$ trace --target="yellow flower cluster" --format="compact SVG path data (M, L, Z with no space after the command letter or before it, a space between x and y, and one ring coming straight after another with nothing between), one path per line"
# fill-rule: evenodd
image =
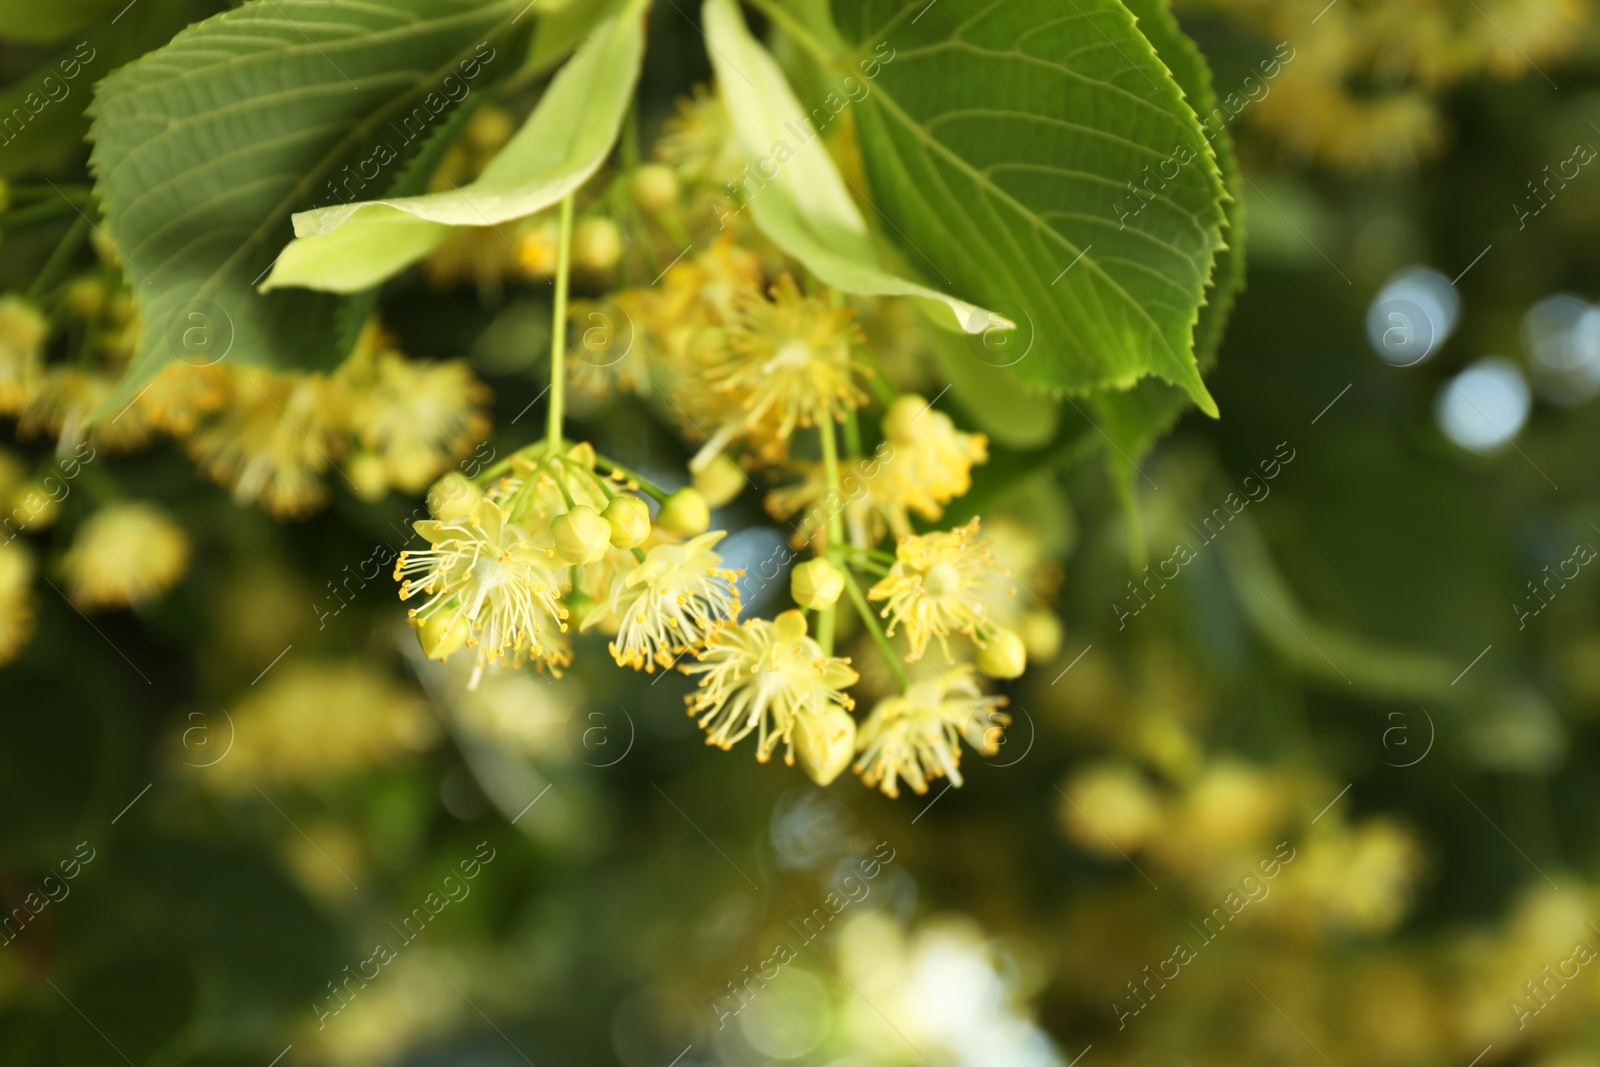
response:
M71 600L84 610L125 607L150 601L172 587L187 570L190 549L187 535L164 510L148 502L114 503L100 509L79 527L63 560Z
M205 712L206 752L197 756L192 737L174 739L172 759L189 767L207 790L226 795L253 794L255 788L301 787L381 767L432 746L438 736L438 725L415 692L357 661L328 662L284 660L226 714Z
M14 294L0 297L0 415L15 416L21 436L52 436L63 456L84 445L117 453L143 447L162 434L186 439L190 453L206 475L231 488L240 503L258 503L278 518L300 518L325 502L327 471L332 468L363 497L377 498L391 488L417 493L487 434L487 391L461 360L426 363L407 360L374 324L364 330L350 358L334 373L277 373L244 365L168 363L121 409L89 423L125 370L139 323L125 292L109 298L97 277L90 275L69 287L69 292L91 289L93 298L68 299L69 313L80 317L91 359L84 363L47 362L51 325L37 308Z
M838 748L827 720L849 722L842 730L854 741L854 723L846 713L854 704L843 691L859 678L846 659L828 656L808 634L803 613L790 609L770 621L756 618L722 632L697 657L700 662L683 667L686 674L700 675L699 691L687 698L691 715L700 715L700 726L708 730L708 743L727 749L759 727L757 759L765 763L779 743L786 745L785 762L793 764L795 733L802 735L802 753L818 767L830 770L829 781L841 768L830 756ZM842 746L847 761L852 745Z
M401 553L395 569L401 599L425 598L409 612L427 656L443 660L464 645L478 650L474 687L486 667L504 661L513 667L527 662L557 672L572 660L565 634L574 615L584 630L598 627L615 635L609 649L619 665L651 671L703 646L738 613L737 572L723 568L714 548L724 532L705 532L705 508L685 527L683 516L692 510L667 499L654 525L644 504L618 471L611 479L597 474L595 450L585 444L551 451L542 443L513 456L508 473L482 492L464 479L450 479L429 497L435 519L413 524L430 548Z
M702 446L688 465L695 486L670 495L583 446L557 445L561 428L492 469L482 490L457 478L455 494L430 493L433 520L415 525L429 546L402 554L395 571L425 653L440 660L467 646L476 650L472 687L492 664L527 664L557 673L573 659L569 631L603 630L617 664L646 672L677 666L700 683L686 702L711 744L726 749L753 734L759 762L778 752L823 785L853 764L865 782L895 796L902 781L920 793L938 776L960 785L960 746L995 752L1005 699L982 692L977 675L1009 680L1022 674L1027 655L1018 633L990 618L991 607L1014 595L974 520L952 531L917 532L912 518L933 522L972 487L971 468L987 460L987 438L963 430L920 395L899 395L876 368L854 304L815 282L732 213L709 210L743 162L720 98L702 90L668 122L651 163L626 169L593 202L614 213L626 232L598 217L580 218L563 250L564 226L548 215L522 221L509 241L530 276L557 275L557 303L573 282L589 297L571 301L551 358L563 370L557 387L592 408L616 393L633 392ZM739 623L738 572L723 567L709 513L741 493L757 471L800 480L768 498L775 515L806 513L793 538L817 554L792 574L791 594L801 609ZM849 658L835 655L836 610L848 589L851 606L881 643L875 654L900 683L857 728L848 688L861 681ZM976 661L911 685L900 663L918 661L935 637L947 651L952 634L970 638ZM436 284L499 281L507 272L502 248L467 269L442 250L428 268ZM887 632L853 575L870 575ZM477 164L464 156L442 180L461 180ZM653 524L635 489L661 502ZM894 652L889 640L902 633L908 649ZM882 545L890 535L901 539L893 556ZM393 423L408 426L420 419L399 412ZM611 286L610 269L635 285ZM568 202L563 220L585 211Z
M30 587L34 568L31 554L26 547L14 541L0 544L0 665L11 662L33 634L34 616Z
M237 502L257 503L280 518L301 518L327 501L326 475L330 466L362 497L375 500L391 488L418 493L488 433L487 390L462 361L420 363L403 358L380 330L369 324L351 357L335 373L275 373L247 367L232 371L230 399L215 420L190 439L190 452L209 477L230 487Z
M1593 14L1587 0L1524 3L1519 0L1460 0L1400 6L1376 0L1346 0L1327 8L1324 0L1194 0L1192 6L1215 7L1237 18L1267 40L1285 42L1264 78L1248 77L1229 103L1227 86L1218 85L1227 113L1245 116L1278 139L1287 150L1303 158L1357 173L1410 167L1434 153L1445 139L1444 93L1452 87L1485 72L1502 80L1522 77L1575 54Z
M949 416L915 394L903 394L890 404L881 423L884 441L872 458L849 460L841 475L841 489L846 499L842 509L847 540L856 547L865 548L890 536L901 537L912 533L911 514L933 523L941 519L946 505L970 491L972 466L988 461L986 435L958 430ZM797 546L815 540L826 543L826 524L815 520L829 493L825 467L820 463L792 463L802 480L769 492L765 505L774 518L787 519L804 513L808 519L797 524L791 539Z
M985 696L978 688L972 667L963 663L946 675L912 684L903 695L888 698L877 705L859 730L856 768L867 786L878 786L887 796L898 797L898 780L903 779L918 795L927 792L929 780L947 776L955 787L964 784L959 769L962 740L983 756L997 753L1001 729L1010 718L997 710L1006 703L1004 697Z

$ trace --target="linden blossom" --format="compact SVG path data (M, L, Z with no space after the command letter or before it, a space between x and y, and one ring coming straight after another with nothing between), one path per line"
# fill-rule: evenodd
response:
M459 880L454 874L444 876L441 882L442 897L436 892L429 892L420 906L414 908L401 921L410 935L391 925L402 938L401 949L415 940L426 926L450 904L465 900L471 891L466 882L478 877L484 867L496 858L498 852L485 841L475 846L474 858L460 861L457 865L466 881ZM325 1028L327 1018L340 1014L347 1005L344 993L348 992L352 1000L357 992L379 976L381 968L398 958L398 952L386 942L377 945L370 956L356 964L354 974L348 963L343 969L345 975L341 984L344 992L331 979L326 985L339 1001L339 1007L329 1010L320 1009L314 1002L311 1006L319 1021L319 1030ZM363 969L367 963L373 966L370 974ZM351 988L351 982L357 983L359 988ZM417 929L411 930L414 921Z
M1250 904L1262 902L1270 893L1269 883L1296 857L1296 850L1285 841L1275 847L1274 856L1260 860L1257 865L1264 880L1258 879L1253 872L1245 874L1240 880L1238 889L1229 891L1202 921L1204 929L1196 928L1203 938L1201 947L1215 940L1222 930ZM1139 1007L1126 1009L1114 999L1112 1007L1119 1021L1119 1030L1125 1028L1127 1019L1139 1014L1168 982L1176 979L1183 968L1197 958L1199 952L1185 941L1175 946L1172 954L1155 965L1155 974L1149 964L1143 968L1145 977L1137 987L1132 979L1126 985ZM1141 986L1149 996L1148 1000L1139 991ZM1173 965L1169 974L1164 966L1168 964ZM1209 930L1215 920L1216 930Z

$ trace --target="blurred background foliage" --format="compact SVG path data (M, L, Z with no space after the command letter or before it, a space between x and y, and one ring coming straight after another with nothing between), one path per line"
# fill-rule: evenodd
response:
M965 789L892 802L846 778L821 791L797 772L708 750L680 708L685 679L619 673L594 654L559 682L508 673L464 698L454 672L419 662L386 578L361 564L401 545L413 494L364 499L335 482L327 508L291 523L231 502L169 441L84 465L48 529L25 534L42 572L0 623L33 615L33 637L0 672L0 895L9 909L65 885L0 953L0 1063L337 1064L1055 1063L1583 1065L1600 1062L1595 907L1600 880L1600 601L1577 547L1599 545L1600 169L1559 170L1600 139L1596 17L1583 1L1195 0L1176 12L1211 63L1247 179L1249 275L1209 383L1223 417L1188 416L1143 466L1132 509L1114 496L1081 411L1008 407L951 354L905 353L899 374L930 395L957 378L946 410L994 440L971 497L950 509L1013 531L1049 655L1009 690L1014 723L998 756L972 760ZM531 437L516 421L544 385L548 290L515 278L482 284L437 262L385 289L380 316L408 354L467 359L492 391L492 447L505 452ZM120 500L158 501L181 531L172 589L129 610L82 614L59 588L90 519ZM2 7L0 69L16 93L83 26L108 71L216 6L143 0L130 18L87 1ZM668 3L654 9L639 120L648 140L708 71L695 22ZM8 181L84 184L84 85L0 151ZM668 482L680 482L688 453L655 413L628 398L576 410L597 444ZM0 286L26 290L76 215L18 224L25 203L0 218ZM783 536L748 494L725 509L752 572ZM60 460L6 426L15 493ZM397 929L449 876L470 889L411 939ZM372 982L351 982L379 942L402 947ZM1273 79L1258 73L1283 41L1294 53ZM524 112L537 92L511 87L496 103ZM781 943L794 957L762 980ZM463 884L463 862L494 858Z

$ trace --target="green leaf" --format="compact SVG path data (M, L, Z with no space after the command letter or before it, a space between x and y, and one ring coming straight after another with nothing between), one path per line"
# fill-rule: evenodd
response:
M1224 236L1227 243L1219 254L1195 330L1195 356L1202 375L1212 369L1227 320L1245 277L1243 178L1225 119L1204 120L1217 112L1217 100L1210 73L1197 47L1185 36L1163 0L1126 0L1145 34L1169 68L1197 114L1216 157L1229 198L1225 203ZM1120 451L1107 454L1116 478L1132 478L1128 464L1137 464L1158 438L1170 430L1187 406L1185 394L1160 381L1147 379L1125 393L1106 393L1092 399L1098 421Z
M372 158L375 146L396 135L388 124L415 105L444 98L446 76L458 85L495 57L492 42L515 15L515 2L482 3L471 0L252 0L179 33L168 45L115 72L99 84L92 109L92 162L109 236L123 257L144 325L132 365L99 414L123 407L151 377L173 358L231 359L280 367L329 366L338 360L335 298L295 292L261 296L252 288L281 246L291 212L329 194L323 189L339 167ZM184 323L198 313L214 326L215 351L184 352Z
M409 196L422 192L449 149L465 127L472 114L488 94L483 92L471 95L429 134L422 146L401 171L387 190L388 196ZM380 292L376 286L350 296L340 304L338 315L338 349L347 356L352 352L367 321L377 308Z
M946 325L977 333L1007 321L973 304L890 273L882 267L862 215L851 198L845 182L773 57L750 33L734 0L705 0L703 23L710 55L736 135L750 163L741 192L759 230L829 286L856 295L913 297L930 306Z
M1119 0L1074 0L1065 7L1049 0L852 0L833 6L841 31L856 50L841 67L873 57L879 70L855 111L874 205L907 255L930 261L955 290L1019 319L1034 349L1015 369L1025 379L1073 393L1125 388L1150 375L1180 386L1205 412L1217 414L1195 361L1192 333L1222 238L1224 186L1199 124L1172 76ZM1151 199L1140 200L1129 183L1147 188Z
M560 65L593 30L600 21L614 12L618 0L594 0L590 2L571 3L564 7L541 14L536 23L527 56L523 65L511 80L511 86L518 86L543 77Z
M477 180L459 189L425 195L371 200L314 209L293 216L297 239L286 248L262 290L299 286L334 292L355 292L369 287L414 263L444 239L452 226L489 226L530 215L556 203L587 181L600 167L616 142L641 68L644 45L644 16L650 0L629 0L619 12L601 23L552 81L529 120L485 168Z

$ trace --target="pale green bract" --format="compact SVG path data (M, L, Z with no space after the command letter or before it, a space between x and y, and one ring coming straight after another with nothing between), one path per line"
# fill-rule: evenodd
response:
M829 286L854 295L913 297L933 307L945 325L976 333L1011 325L1008 320L974 304L894 275L881 267L866 224L836 166L771 54L751 35L734 0L706 0L703 20L709 52L740 147L749 161L741 195L759 230Z
M598 25L551 82L530 118L473 182L458 189L424 195L338 204L294 215L296 239L286 247L262 290L293 286L345 293L368 289L423 257L447 237L452 226L492 226L539 212L576 190L598 170L616 142L637 82L644 51L644 23L650 0L631 0Z

